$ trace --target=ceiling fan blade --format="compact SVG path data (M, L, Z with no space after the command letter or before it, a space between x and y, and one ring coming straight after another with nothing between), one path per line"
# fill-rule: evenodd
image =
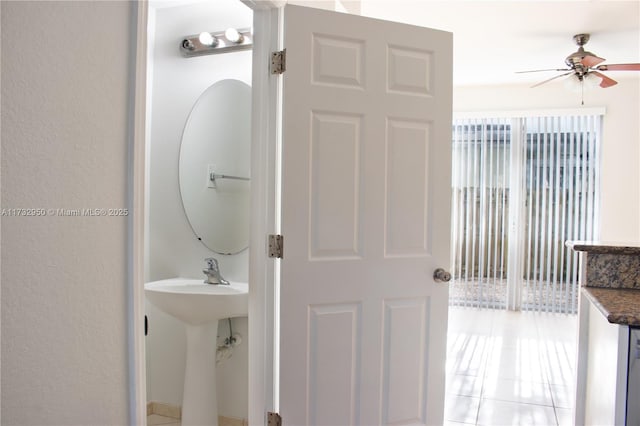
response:
M614 80L597 71L590 71L594 74L602 79L600 83L600 87L605 88L607 88L617 84L617 81Z
M526 73L539 72L558 71L571 71L568 69L541 69L537 70L533 70L519 71L514 72L516 73Z
M640 71L640 63L634 63L630 64L615 64L601 65L596 68L597 70L604 71L610 70L613 71Z
M551 78L538 83L530 87L533 88L534 88L551 81L564 76L574 73L574 72L572 69L571 71L555 76Z
M580 62L581 62L581 64L587 67L593 67L605 61L605 59L597 57L597 56L587 54Z

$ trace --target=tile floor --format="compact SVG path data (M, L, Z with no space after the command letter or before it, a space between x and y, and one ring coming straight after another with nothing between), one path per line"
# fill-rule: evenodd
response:
M544 314L450 307L447 362L447 379L445 409L445 426L457 426L468 424L481 426L520 425L564 426L571 424L573 401L572 389L574 365L577 319L576 315ZM180 426L175 419L154 414L148 417L148 426Z
M546 314L450 307L447 361L447 380L445 410L445 425L527 425L562 426L571 424L573 401L572 389L574 365L577 319L576 315Z
M147 426L180 426L180 420L175 418L167 417L156 414L152 414L147 417Z

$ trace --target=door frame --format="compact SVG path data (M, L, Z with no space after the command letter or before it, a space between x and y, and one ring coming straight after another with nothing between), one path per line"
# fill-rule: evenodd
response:
M265 424L266 411L277 411L278 405L276 388L277 368L276 361L277 317L277 263L267 257L267 234L279 232L279 212L277 208L279 178L278 167L280 130L279 125L281 100L280 91L282 79L269 73L270 53L278 48L282 41L282 9L287 0L239 0L254 11L254 34L258 34L253 43L252 132L251 174L252 178L249 278L251 282L249 293L249 375L248 416L249 424ZM130 141L128 151L128 168L129 172L128 203L129 210L127 252L128 263L127 272L128 374L129 424L146 425L146 361L144 328L145 318L144 271L145 265L147 194L145 186L148 174L147 149L149 145L150 83L148 69L151 63L148 41L152 7L147 0L141 0L132 5L131 33L136 36L132 43L130 77L133 87L130 97Z
M251 193L251 220L249 255L249 306L248 324L249 334L248 419L250 425L266 424L266 413L270 411L277 412L279 408L277 386L278 371L277 352L279 307L278 303L279 261L268 257L268 234L279 234L280 214L279 208L282 87L282 77L270 75L271 52L282 49L283 25L282 7L288 2L277 0L239 0L253 10L254 37L253 44L252 71L252 130L251 163L252 188Z
M146 155L149 133L147 127L149 120L149 94L148 90L150 83L148 77L149 51L148 47L149 5L148 0L143 0L132 4L131 30L136 38L132 45L133 53L130 80L133 84L133 90L130 96L131 113L130 136L131 140L128 150L129 187L127 197L129 210L127 240L127 280L128 349L129 415L129 424L146 425L146 359L144 326L145 320L144 270L145 261L147 196L146 185L148 169Z

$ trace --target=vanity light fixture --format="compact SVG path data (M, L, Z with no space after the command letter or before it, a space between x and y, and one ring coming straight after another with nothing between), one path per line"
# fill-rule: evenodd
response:
M187 36L181 41L180 48L181 54L185 57L190 57L222 53L241 50L248 50L252 48L252 32L250 28L238 30L233 28L230 28L225 31L213 32L203 32L197 35Z

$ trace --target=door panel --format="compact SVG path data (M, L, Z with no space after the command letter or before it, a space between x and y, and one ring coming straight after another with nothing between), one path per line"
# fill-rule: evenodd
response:
M344 14L288 5L284 9L284 46L287 50L287 68L283 78L282 174L281 229L286 243L280 276L280 412L286 425L441 424L443 413L448 286L433 281L433 270L449 266L449 251L452 37L449 33Z
M341 86L347 88L363 89L364 77L363 73L364 69L364 40L358 39L351 39L333 35L321 34L311 34L313 55L312 80L315 85L323 85L331 87L336 87Z
M410 298L412 299L386 300L385 305L383 380L383 424L426 424L426 396L427 348L426 348L429 313L430 298Z
M429 193L428 189L429 179L428 174L429 126L428 122L403 121L395 119L389 119L387 123L386 160L387 169L386 178L386 213L385 252L386 256L404 256L409 255L424 256L429 254L430 250L428 227L429 214L427 210Z
M358 424L358 403L360 399L359 382L360 348L361 304L338 304L336 305L317 305L309 307L309 394L310 424L345 425Z
M310 258L318 260L323 259L355 258L361 256L360 213L360 158L361 126L362 116L311 111L311 159L310 163L311 185L309 197L311 201L310 223L311 241ZM342 188L338 192L335 188Z

